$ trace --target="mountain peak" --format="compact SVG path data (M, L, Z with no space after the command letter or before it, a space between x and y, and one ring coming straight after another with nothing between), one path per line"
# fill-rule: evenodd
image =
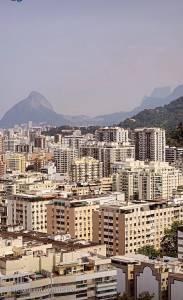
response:
M39 108L41 106L45 107L51 110L53 110L53 107L52 106L46 98L40 93L36 91L32 91L25 100L22 101L24 101L28 104L33 108L33 107L35 108Z
M28 97L15 104L14 106L7 111L3 117L0 122L0 127L4 128L13 126L16 124L24 124L28 122L28 121L32 121L35 124L43 123L56 125L54 124L61 125L66 123L66 121L62 115L56 113L53 108L52 106L46 98L38 92L34 91L32 91L28 96Z

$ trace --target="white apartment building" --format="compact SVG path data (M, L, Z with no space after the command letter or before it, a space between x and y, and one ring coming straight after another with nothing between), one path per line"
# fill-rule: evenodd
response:
M78 149L74 148L66 148L62 147L64 148L59 148L54 150L54 159L56 166L57 173L68 174L70 173L72 161L77 158L79 157Z
M111 172L111 167L115 162L119 162L124 161L128 159L132 159L133 160L135 156L135 151L134 146L129 144L130 143L123 144L121 144L114 142L107 143L103 142L97 142L93 141L95 142L90 142L86 143L86 145L80 147L79 151L80 157L87 156L93 157L103 163L103 177L107 177L110 176Z
M128 142L128 130L124 129L125 128L115 127L104 127L96 130L95 135L96 140L102 142L111 142L124 143Z
M16 146L20 144L20 139L14 138L9 138L5 137L4 140L4 151L7 152L15 152L16 148Z
M160 128L139 128L134 130L133 139L134 137L135 151L135 156L136 160L140 160L145 161L149 160L150 161L165 161L165 147L166 145L165 130Z
M7 199L7 214L8 216L7 221L8 225L15 225L19 224L20 225L26 230L32 230L40 232L47 232L47 205L56 197L52 194L51 196L50 194L46 195L40 194L38 193L34 195L32 194L17 194Z
M128 161L123 164L116 174L113 174L113 189L119 192L124 192L126 200L130 201L131 200L152 200L169 199L172 197L174 190L176 190L179 185L182 185L183 181L183 176L181 171L170 165L166 162L152 162L146 163L139 161Z
M137 252L140 247L147 245L153 245L156 249L160 249L160 244L166 229L169 228L174 221L183 221L183 201L177 202L172 201L170 202L163 201L161 202L146 202L138 204L136 203L128 203L121 205L103 205L97 210L93 211L93 221L95 225L93 229L93 241L97 243L106 244L108 256L117 255L122 255Z

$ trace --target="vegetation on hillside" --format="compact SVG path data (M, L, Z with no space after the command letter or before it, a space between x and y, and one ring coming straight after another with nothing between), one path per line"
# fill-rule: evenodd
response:
M183 122L180 122L176 128L168 132L167 133L167 143L169 146L182 147L183 147Z
M142 111L136 115L131 118L127 119L119 124L122 127L129 128L133 129L139 127L160 127L164 128L169 131L177 127L179 123L183 122L183 97L180 97L180 98L176 100L171 102L167 105L165 105L162 107L158 107L154 109L146 109Z

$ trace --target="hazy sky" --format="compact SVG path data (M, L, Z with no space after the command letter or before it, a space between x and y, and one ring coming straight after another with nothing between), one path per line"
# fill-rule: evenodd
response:
M47 97L57 111L69 114L83 114L94 115L131 109L139 103L144 95L150 94L154 87L168 85L174 87L183 82L183 0L24 0L20 3L9 0L0 0L0 114L18 101L24 98L33 90L37 90Z

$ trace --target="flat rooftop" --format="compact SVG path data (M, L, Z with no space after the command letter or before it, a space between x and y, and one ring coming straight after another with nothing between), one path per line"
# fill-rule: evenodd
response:
M70 252L75 250L82 249L94 246L98 246L99 244L82 240L71 239L64 241L56 241L52 239L51 238L49 234L32 231L27 231L9 232L3 231L1 232L0 233L0 238L5 239L15 239L19 237L22 237L23 244L27 244L29 246L41 245L45 245L52 244L52 248L65 252Z

